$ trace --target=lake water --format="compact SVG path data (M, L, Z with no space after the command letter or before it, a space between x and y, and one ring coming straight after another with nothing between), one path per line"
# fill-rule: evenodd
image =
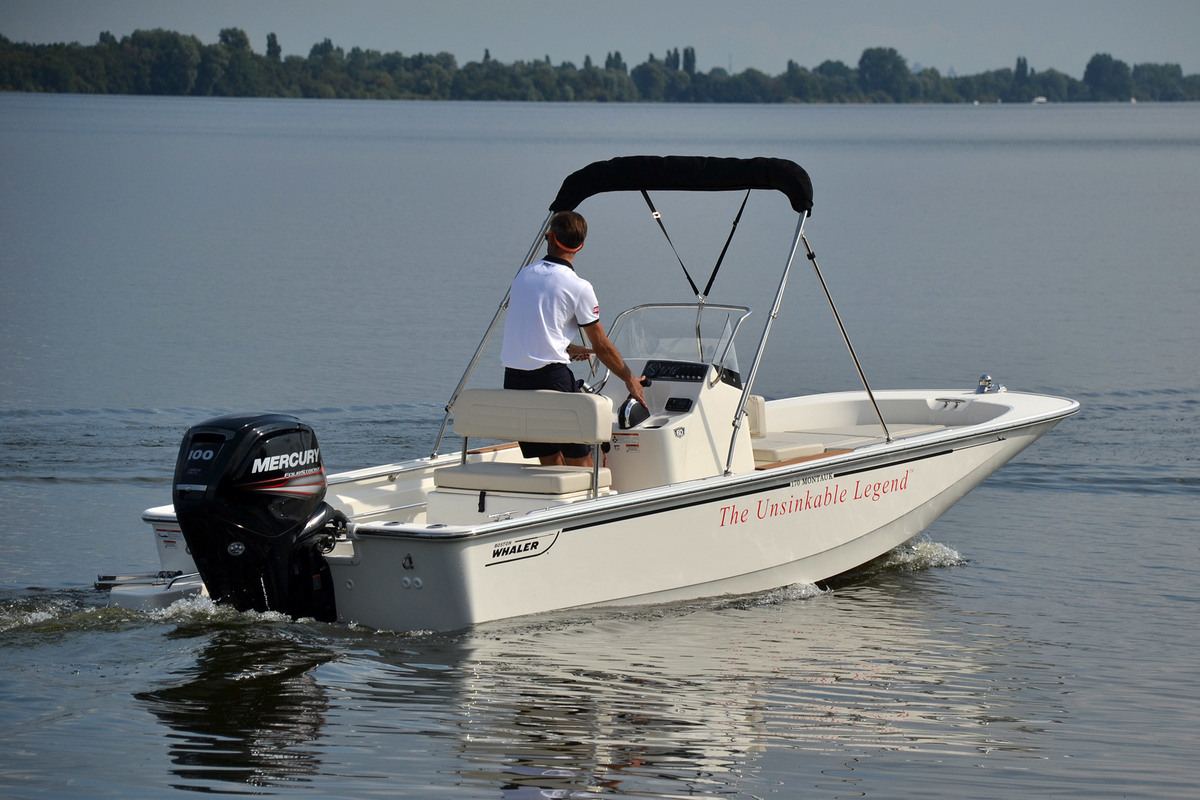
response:
M1194 798L1200 745L1200 491L1197 345L1200 340L1200 105L885 107L610 106L332 102L0 95L0 696L0 795L13 798L83 797L158 798L189 793L323 797L965 797ZM314 425L333 471L429 453L444 403L566 174L593 160L636 152L791 157L811 171L816 193L809 235L873 387L969 388L986 371L1011 387L1077 397L1084 409L982 485L914 543L831 585L635 610L559 613L437 635L395 635L226 612L198 602L151 615L110 609L90 587L97 573L154 569L157 558L141 510L169 501L174 455L186 427L219 412L268 409L293 412ZM689 299L679 266L637 196L600 196L581 207L593 226L579 269L596 284L605 320L638 301ZM807 266L798 265L757 386L766 396L854 388L857 378ZM790 218L782 199L753 195L712 299L761 304L785 255ZM684 201L666 194L654 198L689 270L706 277L742 198L706 194L691 221ZM500 379L490 352L480 376Z

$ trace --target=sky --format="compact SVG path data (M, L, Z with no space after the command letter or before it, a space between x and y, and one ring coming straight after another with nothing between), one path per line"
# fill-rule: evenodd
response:
M460 64L482 60L485 51L503 63L549 57L555 65L568 61L582 67L585 55L601 66L608 52L618 51L630 67L675 48L694 47L699 72L718 67L737 73L752 67L772 75L784 72L790 59L810 69L829 59L855 66L864 48L893 47L913 66L934 67L944 74L970 75L1011 66L1022 55L1033 70L1055 69L1080 79L1091 55L1104 52L1131 65L1148 62L1180 64L1185 74L1200 74L1200 0L901 0L438 0L0 0L0 33L16 42L94 44L103 30L120 38L138 29L162 28L196 36L205 44L215 43L222 28L242 28L256 52L264 53L267 33L275 32L285 55L307 55L312 45L327 38L347 52L354 47L404 54L450 52Z

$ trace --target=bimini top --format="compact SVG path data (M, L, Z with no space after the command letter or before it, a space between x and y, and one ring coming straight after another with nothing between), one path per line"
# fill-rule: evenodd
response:
M596 194L613 191L666 190L697 191L730 191L754 189L776 190L786 195L796 213L809 213L812 208L812 184L805 170L791 160L761 157L748 159L682 156L628 156L593 163L573 173L566 178L550 208L552 212L573 210L585 199Z

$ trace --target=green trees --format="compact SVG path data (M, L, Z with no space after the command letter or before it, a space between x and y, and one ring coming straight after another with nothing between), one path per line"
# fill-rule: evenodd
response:
M789 59L786 72L779 78L787 95L799 102L813 102L819 99L820 87L820 80L808 70Z
M1053 69L1035 71L1022 55L1014 66L970 76L948 77L929 67L913 73L905 59L893 48L875 47L864 50L855 67L830 59L810 70L790 60L784 73L773 76L753 68L731 75L719 67L700 73L693 47L673 48L630 68L619 51L607 52L602 68L586 55L581 69L568 62L555 66L548 57L503 64L485 55L460 67L451 53L406 55L353 48L348 54L328 38L312 46L307 56L286 56L274 32L266 37L264 55L257 54L243 29L222 28L214 45L203 45L196 37L159 29L137 31L120 39L105 31L94 46L17 44L0 35L0 91L71 92L134 94L394 99L436 99L586 102L806 103L960 103L1027 102L1043 97L1050 101L1200 100L1200 75L1185 76L1178 64L1138 64L1132 68L1108 54L1095 54L1087 64L1082 82Z
M1200 76L1190 76L1185 78L1179 65L1175 64L1147 64L1134 65L1131 74L1134 96L1139 99L1158 101L1181 101L1195 98L1197 85L1200 81Z
M627 71L627 67L624 62L619 51L607 54L604 69L622 72Z
M826 60L816 67L812 73L819 79L820 95L819 100L826 102L864 102L856 78L854 70L840 61Z
M124 43L131 70L130 79L136 94L180 95L190 93L199 75L202 46L198 39L161 29L146 31L137 31Z
M204 49L196 94L243 97L262 96L267 93L267 81L264 73L270 69L269 60L258 57L252 52L249 38L244 31L234 28L221 30L218 44Z
M651 54L646 62L630 70L630 76L638 92L638 99L651 102L687 102L693 98L692 85L694 75L683 70L679 49L669 52L661 63ZM694 50L691 57L694 71Z
M894 48L870 48L863 51L858 64L858 80L863 92L875 102L905 102L908 96L911 73L905 60Z
M691 47L685 47L683 54L683 63L682 67L685 73L690 76L695 74L696 58L694 49Z
M1101 101L1128 101L1133 95L1133 80L1129 66L1125 63L1115 59L1109 54L1096 53L1089 61L1084 72L1083 81L1091 94L1091 99Z

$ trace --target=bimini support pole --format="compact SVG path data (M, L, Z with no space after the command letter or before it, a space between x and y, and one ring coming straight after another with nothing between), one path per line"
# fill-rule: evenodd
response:
M510 290L506 290L504 297L467 367L445 407L445 414L430 457L433 458L437 456L452 414L454 405L467 383L497 326L499 321L509 302ZM540 249L544 238L549 228L549 224L553 213L547 215L524 260L518 271L531 263Z
M778 315L791 268L794 262L799 244L803 237L803 231L808 215L805 211L799 218L786 264L778 286L773 304L762 334L733 419L733 429L725 470L726 475L731 474L736 444L745 413L745 407L764 353L767 340L774 322Z
M858 359L822 274L817 264L816 256L802 231L800 237L806 249L808 258L811 262L834 316L842 336L848 349L865 390L883 430L887 443L892 442L892 437Z

